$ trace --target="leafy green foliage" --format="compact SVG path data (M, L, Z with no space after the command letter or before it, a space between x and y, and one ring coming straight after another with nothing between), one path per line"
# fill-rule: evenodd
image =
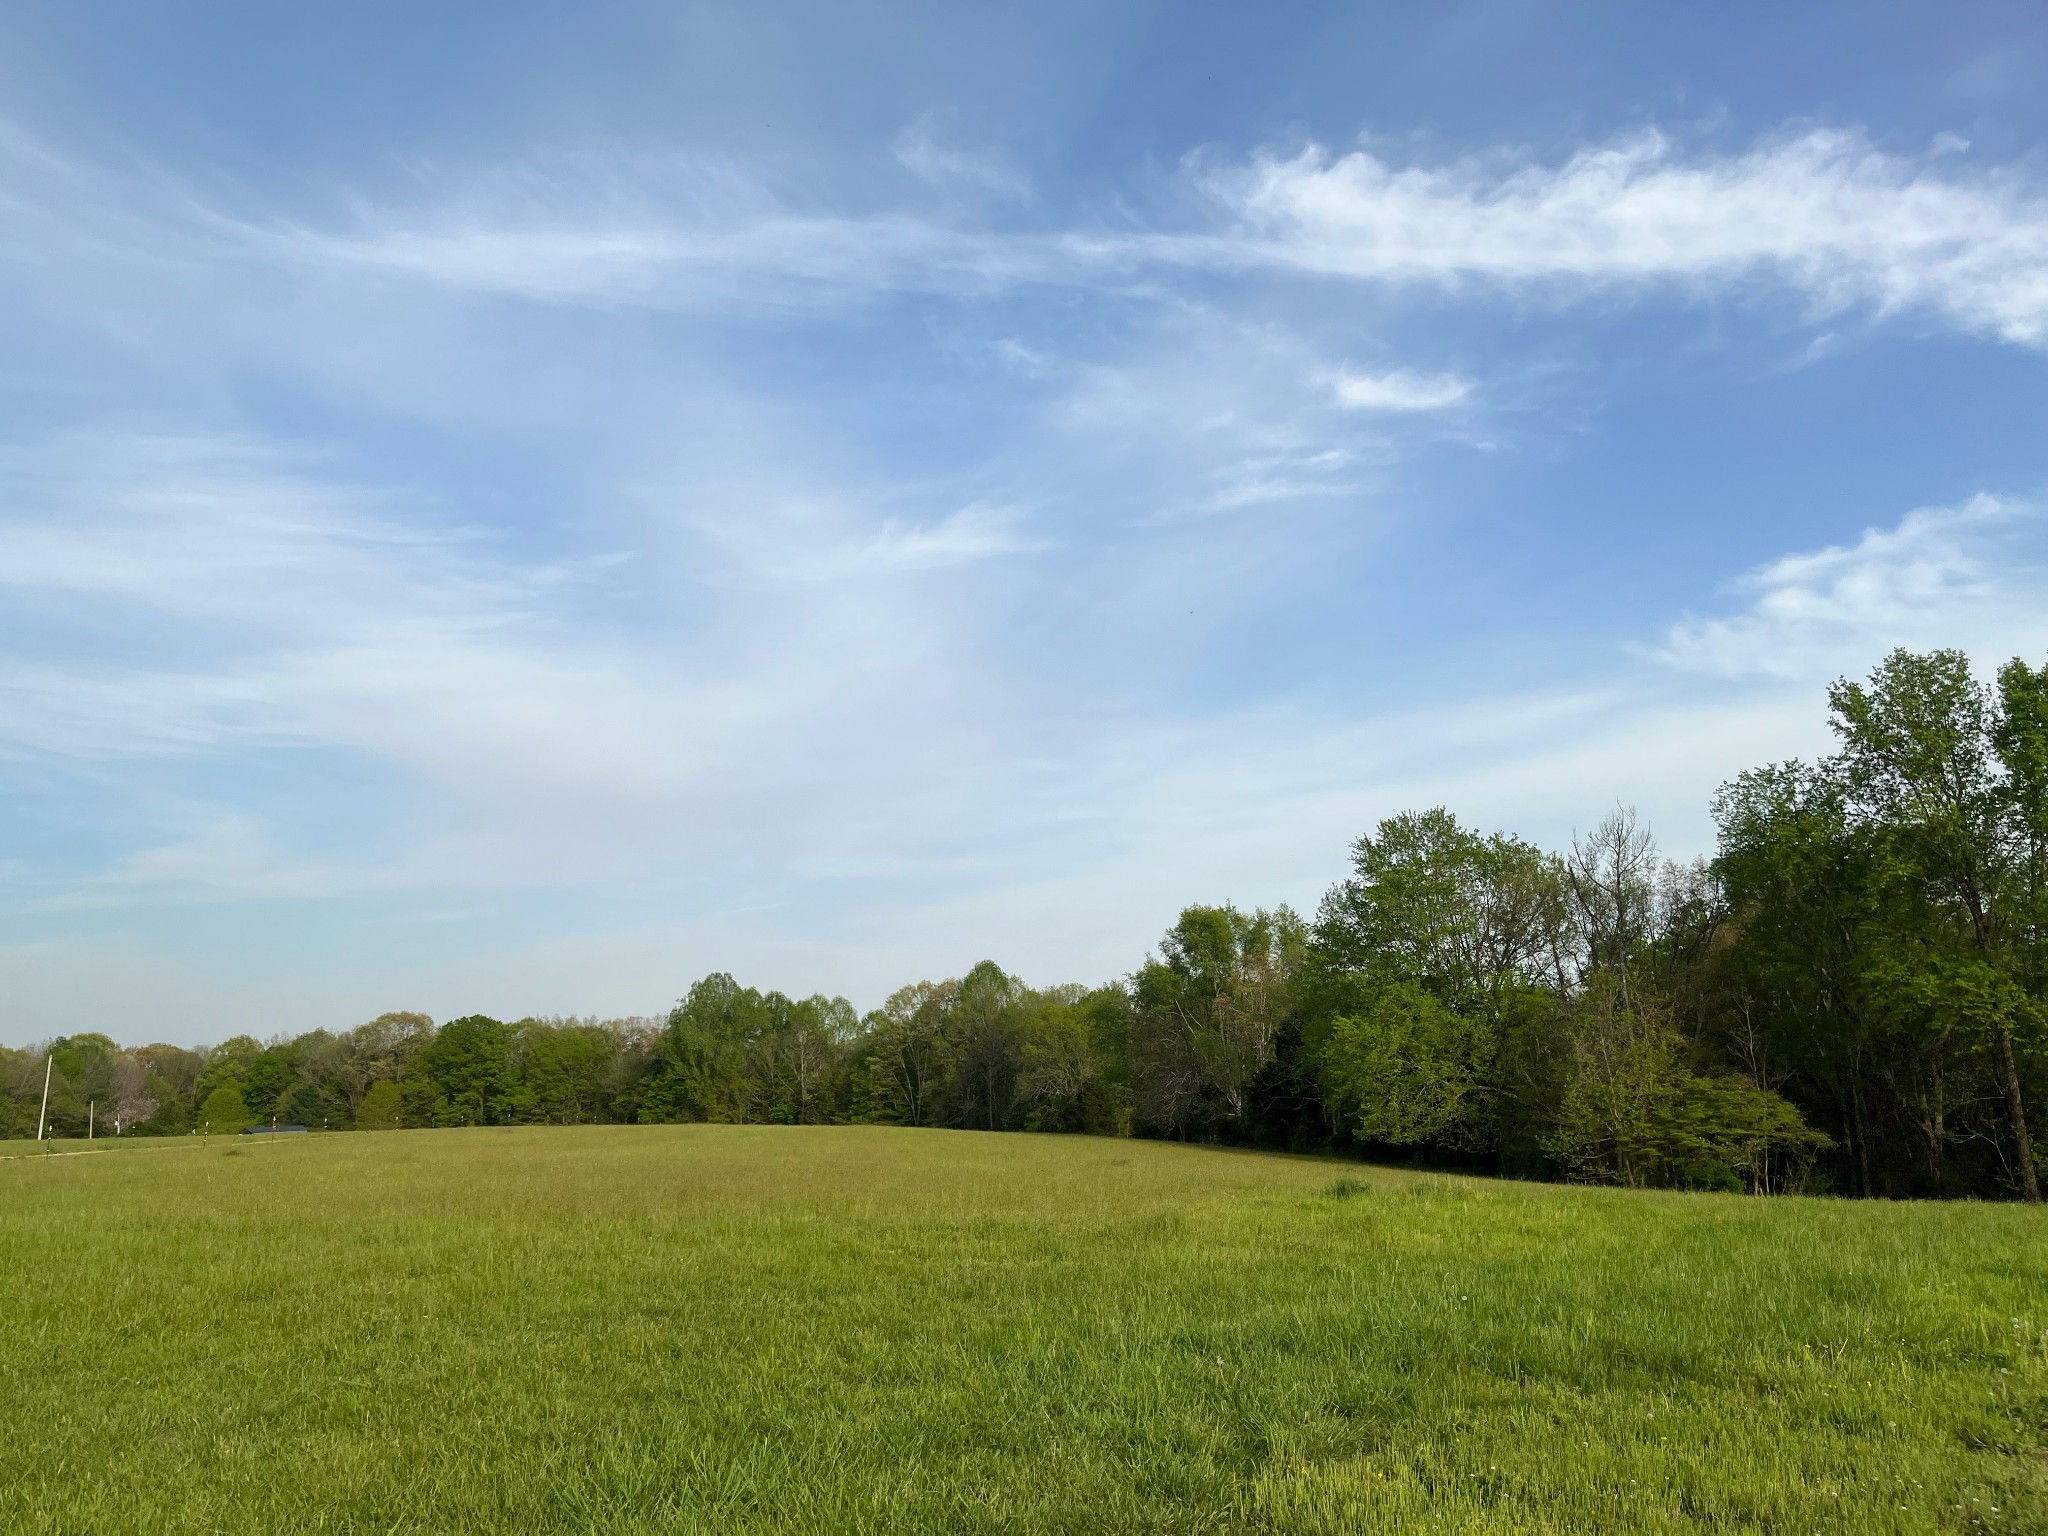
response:
M385 1079L374 1084L365 1095L356 1115L356 1127L363 1130L395 1130L401 1126L403 1115L403 1098L398 1083Z
M1603 976L1570 1009L1565 1029L1573 1060L1549 1142L1554 1157L1575 1176L1635 1186L1668 1185L1701 1188L1769 1190L1774 1184L1795 1183L1814 1154L1832 1145L1829 1138L1810 1129L1785 1099L1731 1074L1705 1078L1686 1068L1684 1039L1655 1006L1623 998L1617 979Z
M2042 827L2048 827L2048 740L2042 733L2044 678L2017 661L2001 671L1996 692L1977 683L1960 652L1893 653L1865 683L1842 682L1830 694L1841 751L1815 767L1792 764L1746 776L1722 795L1720 875L1741 928L1733 951L1759 1063L1837 1133L1846 1185L1863 1194L2041 1193L2029 1119L2047 1084L2040 1036Z
M211 1135L237 1132L255 1121L239 1089L230 1083L212 1090L201 1105L198 1117L198 1128L201 1134Z
M1134 1001L1131 1043L1139 1119L1166 1134L1237 1132L1244 1127L1256 1083L1275 1058L1277 1044L1294 1011L1294 985L1306 947L1306 928L1289 908L1243 913L1232 907L1188 907L1163 938L1158 957L1141 968L1131 983Z
M1361 1140L1397 1146L1469 1144L1483 1133L1483 1104L1490 1087L1497 1041L1487 1020L1453 1012L1420 984L1395 980L1376 990L1361 1014L1335 1020L1324 1053L1324 1079L1335 1107L1351 1116L1352 1130Z

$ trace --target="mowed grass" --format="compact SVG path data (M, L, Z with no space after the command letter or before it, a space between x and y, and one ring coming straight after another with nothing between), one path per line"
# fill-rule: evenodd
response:
M1142 1142L879 1129L689 1127L412 1132L125 1145L113 1152L0 1160L0 1529L9 1532L1334 1531L2048 1531L2048 1222L2038 1210L1627 1193L1448 1179L1278 1156Z

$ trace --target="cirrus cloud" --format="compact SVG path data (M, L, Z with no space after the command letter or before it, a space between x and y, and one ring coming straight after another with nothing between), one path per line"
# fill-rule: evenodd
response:
M1165 298L1173 272L1285 271L1365 283L1546 288L1562 294L1675 283L1696 291L1754 288L1794 293L1819 317L1862 307L1879 316L1920 313L1967 332L2035 348L2048 343L2048 186L2029 163L1981 164L1947 136L1917 155L1883 150L1861 129L1783 131L1734 154L1701 149L1656 129L1578 148L1556 164L1504 147L1438 164L1401 164L1365 150L1193 155L1182 173L1195 198L1169 198L1149 221L1120 206L1114 219L1046 209L1026 223L994 219L978 200L913 207L789 195L743 165L643 148L553 157L466 173L424 168L409 198L357 196L342 217L321 219L219 207L173 186L136 183L73 164L17 130L0 134L0 250L26 262L62 258L65 248L200 260L210 246L223 257L553 303L774 306L906 292L993 296L1026 287L1101 288ZM978 159L941 151L920 123L896 147L914 171L945 184L1001 180Z
M1210 259L1269 263L1330 276L1369 281L1611 284L1776 282L1802 294L1822 313L1865 303L1881 313L1923 309L1969 331L2035 347L2048 341L2048 199L2038 179L2015 167L1982 169L1956 158L1951 142L1918 156L1887 154L1858 131L1827 129L1777 137L1735 156L1691 153L1655 130L1579 150L1557 167L1478 156L1435 167L1399 167L1362 150L1338 156L1314 145L1297 154L1207 165L1201 183L1237 224L1229 241L1207 247Z
M1339 373L1329 381L1338 405L1354 410L1421 412L1442 410L1465 402L1474 393L1471 381L1448 374L1428 375L1397 370L1382 374Z

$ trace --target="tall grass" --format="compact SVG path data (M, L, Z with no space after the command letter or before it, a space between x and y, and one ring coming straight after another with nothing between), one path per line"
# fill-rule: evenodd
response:
M2048 1531L2048 1220L2023 1207L1771 1201L1482 1183L1158 1143L859 1128L595 1127L183 1142L0 1161L0 1528L9 1532L924 1531Z

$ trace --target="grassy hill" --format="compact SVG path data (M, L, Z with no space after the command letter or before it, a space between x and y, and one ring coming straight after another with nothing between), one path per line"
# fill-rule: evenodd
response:
M2024 1207L1774 1201L1486 1183L1161 1143L883 1129L678 1126L449 1131L176 1142L0 1160L0 1528L10 1532L417 1531L1809 1531L2048 1530L2048 1218Z

